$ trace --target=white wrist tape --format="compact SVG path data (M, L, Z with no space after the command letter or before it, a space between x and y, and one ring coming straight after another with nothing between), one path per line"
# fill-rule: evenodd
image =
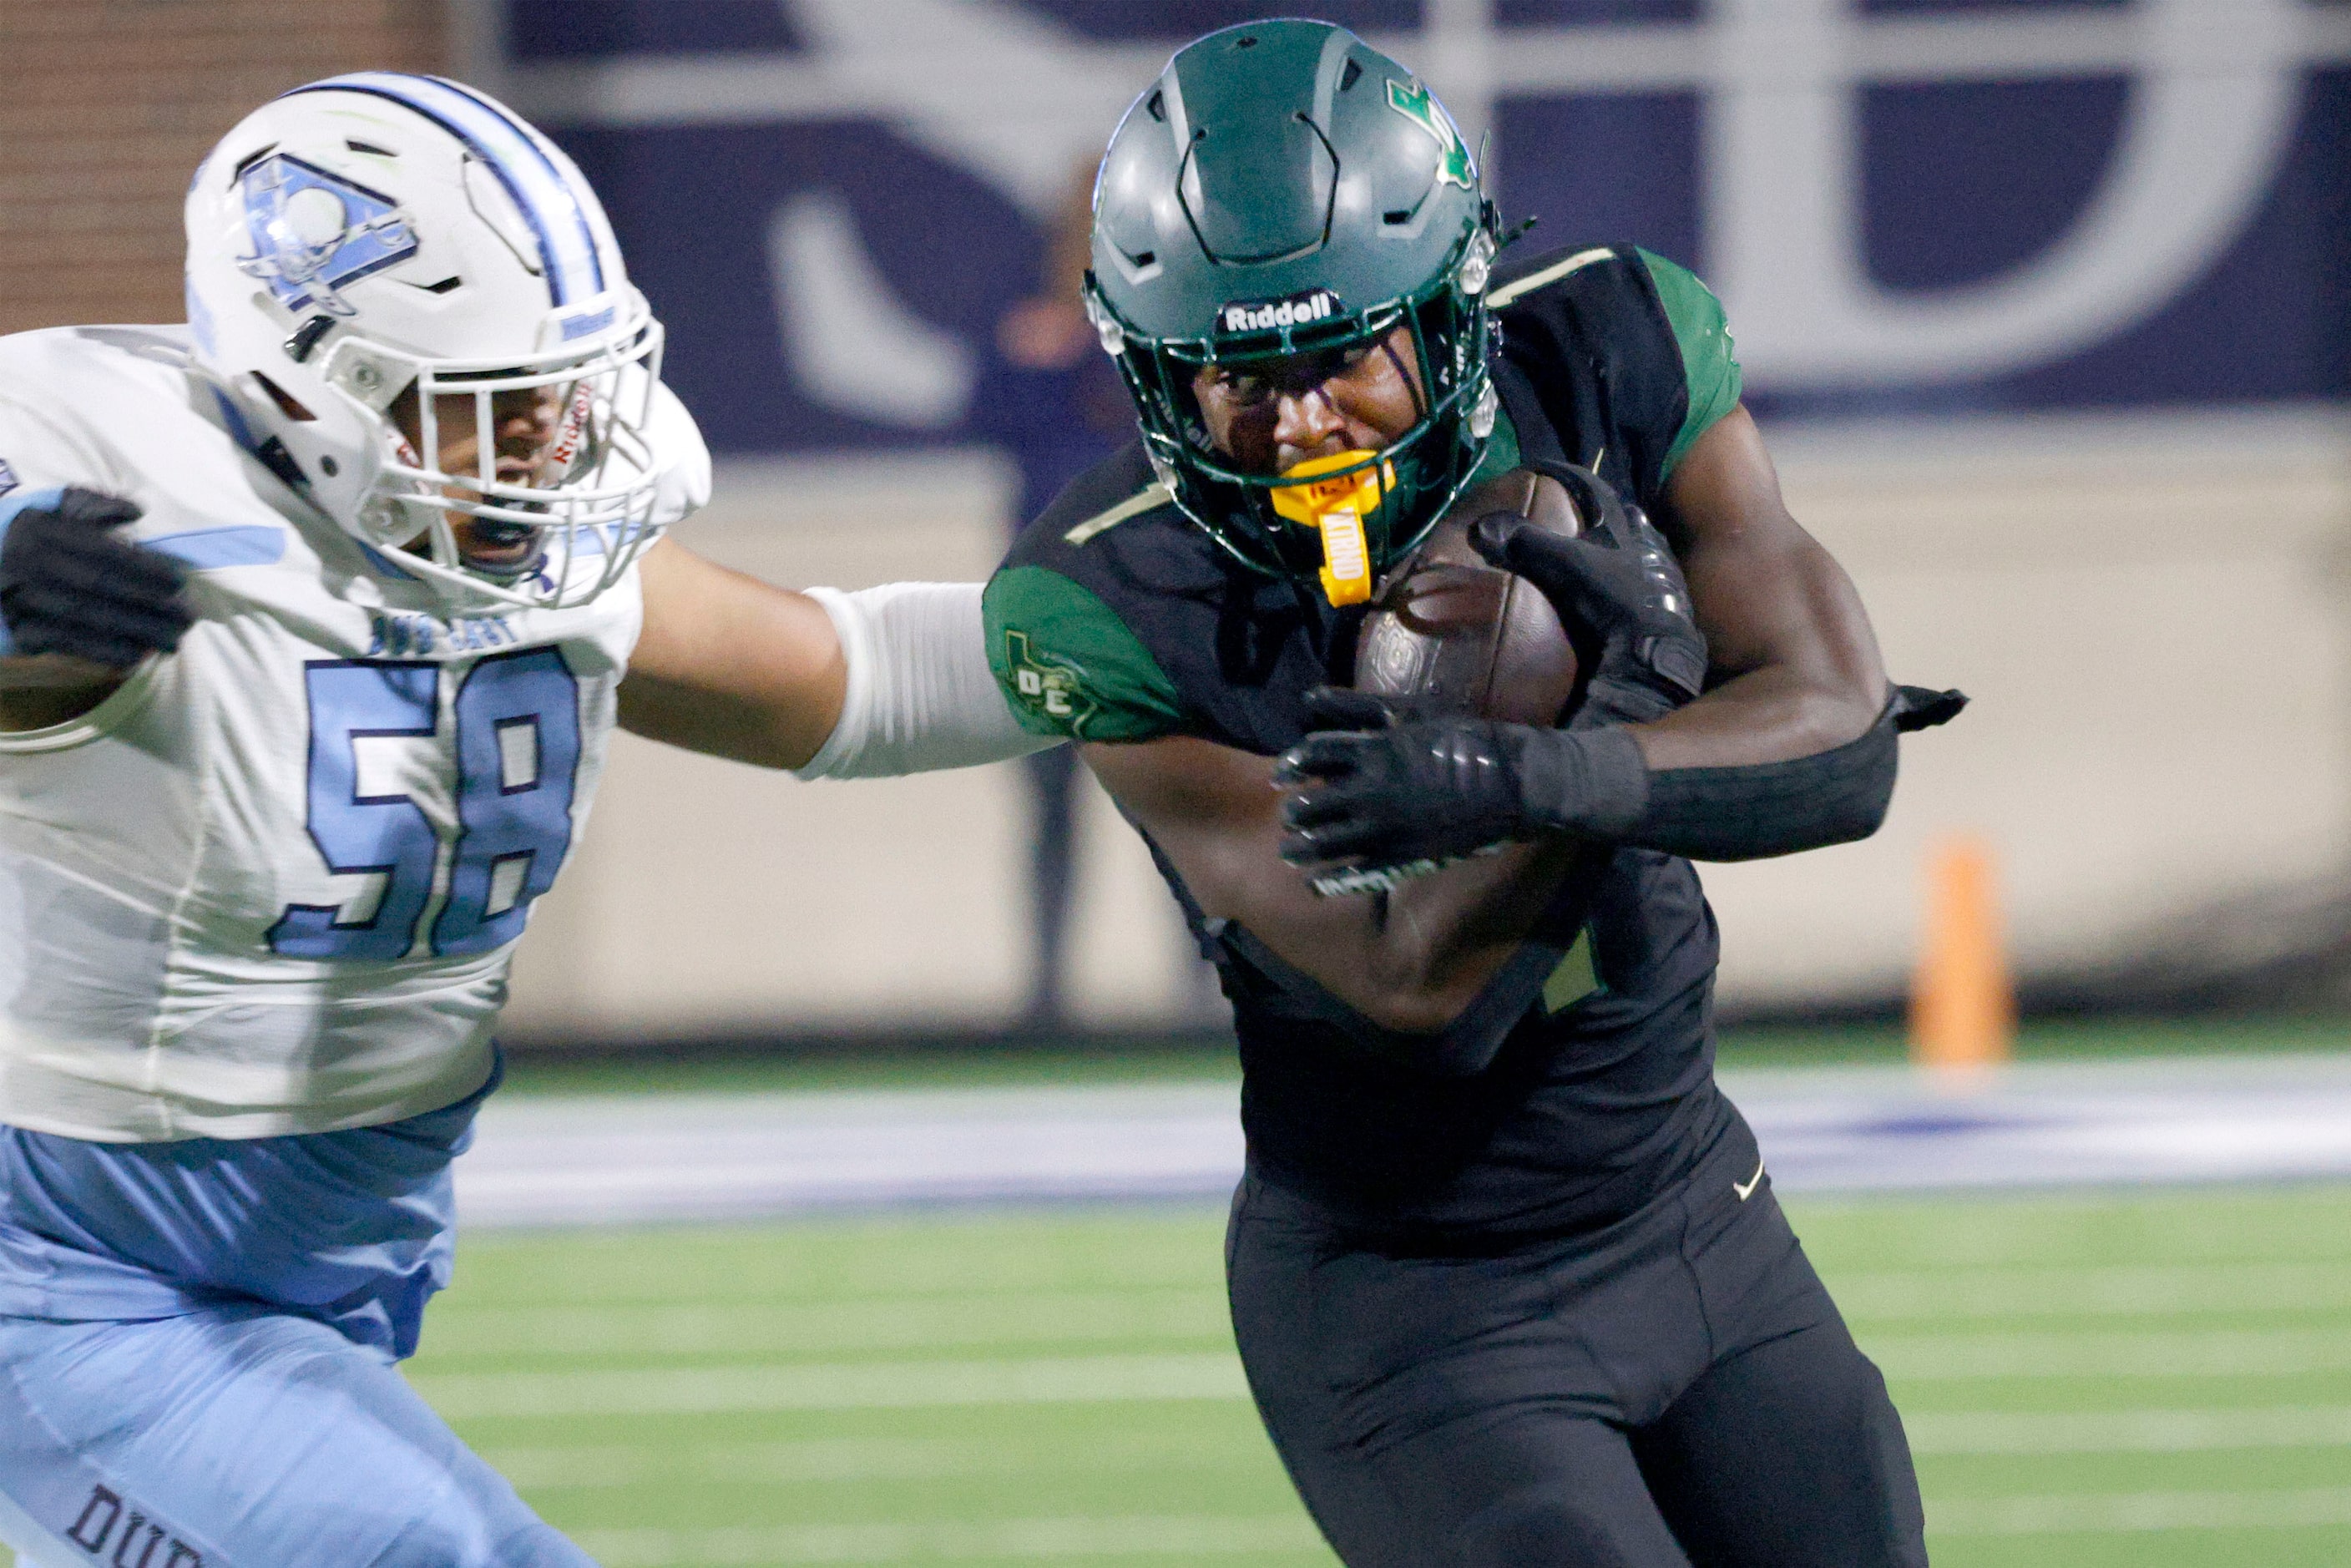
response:
M982 584L904 582L847 592L828 587L807 590L832 621L846 660L847 683L841 716L823 747L795 775L804 779L883 777L987 763L1023 756L1059 742L1024 730L1016 720L987 664L981 607Z

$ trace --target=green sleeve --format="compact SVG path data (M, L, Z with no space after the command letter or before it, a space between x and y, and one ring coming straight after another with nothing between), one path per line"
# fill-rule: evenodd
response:
M1147 648L1097 595L1046 566L1022 565L999 570L984 591L983 612L990 666L1019 724L1034 734L1093 741L1135 741L1176 729L1183 712L1176 689Z
M1710 426L1738 405L1741 391L1741 373L1722 307L1714 294L1688 270L1645 249L1638 253L1648 268L1678 345L1687 392L1687 413L1665 457L1660 479L1669 476L1684 454Z

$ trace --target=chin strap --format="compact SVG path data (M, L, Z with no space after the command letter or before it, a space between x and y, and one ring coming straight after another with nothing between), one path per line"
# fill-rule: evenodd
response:
M229 394L216 385L210 388L231 436L237 445L288 487L308 497L309 481L281 440L275 436L258 436Z

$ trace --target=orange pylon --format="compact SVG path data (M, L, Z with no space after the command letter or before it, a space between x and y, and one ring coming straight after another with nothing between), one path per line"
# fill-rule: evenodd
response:
M2012 1055L2015 1005L1998 905L1993 854L1981 839L1960 836L1935 845L1927 861L1927 908L1910 1015L1911 1054L1919 1065L1939 1069L1980 1068L2005 1061Z

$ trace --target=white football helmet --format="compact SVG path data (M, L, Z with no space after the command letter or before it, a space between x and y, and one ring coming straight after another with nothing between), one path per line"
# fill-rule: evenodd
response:
M612 584L661 529L655 507L666 462L653 431L663 329L627 277L611 226L586 179L555 144L496 100L443 78L362 71L297 88L252 113L221 141L197 172L186 201L188 310L200 361L231 395L242 439L338 524L380 553L429 541L390 562L458 594L531 606L579 604ZM471 408L474 455L444 441L444 417ZM504 549L465 553L449 515L476 518L467 534ZM444 463L444 444L465 461Z

